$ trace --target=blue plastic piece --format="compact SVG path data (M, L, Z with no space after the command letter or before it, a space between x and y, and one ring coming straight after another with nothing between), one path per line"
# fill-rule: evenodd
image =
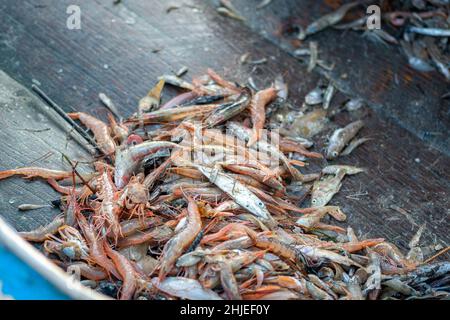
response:
M71 298L55 287L43 277L11 252L1 245L0 246L0 281L2 284L2 293L5 295L11 296L15 299L20 300L67 300Z

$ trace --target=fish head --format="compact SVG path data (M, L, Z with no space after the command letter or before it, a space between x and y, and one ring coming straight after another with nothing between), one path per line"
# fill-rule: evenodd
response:
M332 148L329 148L326 152L326 157L328 160L332 160L336 159L339 155L339 153L336 149Z

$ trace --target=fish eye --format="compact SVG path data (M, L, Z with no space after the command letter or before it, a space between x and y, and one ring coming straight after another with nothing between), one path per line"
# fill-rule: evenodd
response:
M334 151L333 150L332 155L333 157L337 157L339 155L338 152Z
M314 204L318 203L317 202L317 200L316 199L312 199L311 203L312 202Z

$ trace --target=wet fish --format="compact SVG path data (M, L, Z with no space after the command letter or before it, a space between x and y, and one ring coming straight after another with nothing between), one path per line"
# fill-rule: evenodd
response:
M213 127L237 115L246 109L251 101L252 97L251 90L248 88L244 88L243 91L238 98L234 101L230 103L225 103L216 108L204 121L205 125L209 128Z
M198 280L181 277L166 277L163 281L159 282L157 278L152 278L152 284L160 290L170 295L184 299L193 300L223 300L220 296L212 290L204 288Z
M335 130L329 140L328 146L326 152L326 158L330 160L337 158L340 154L340 153L348 143L358 132L364 125L363 121L359 120L346 125L346 127Z
M141 99L140 100L138 104L138 114L141 115L145 112L148 112L154 110L158 108L160 103L161 95L165 83L164 79L162 79L158 81L158 82L148 93L146 96Z
M355 149L362 144L370 140L373 140L370 138L362 138L358 139L354 139L350 141L350 142L344 150L342 151L341 156L345 156L350 154Z
M224 192L228 194L233 200L243 208L262 220L268 227L274 227L277 223L270 214L263 202L246 187L244 185L227 175L217 168L210 168L199 165L193 165L214 184Z
M300 116L296 118L290 127L290 130L287 130L286 134L293 137L300 136L306 138L310 138L316 135L322 131L325 127L329 120L326 116L327 112L323 109L317 109L310 112Z
M335 91L335 89L334 85L330 82L327 88L324 93L323 102L323 109L327 110L329 107Z
M320 180L318 180L314 183L311 196L311 201L312 207L321 207L326 205L340 189L342 183L341 182L345 175L345 170L339 170L335 176L324 177Z
M339 174L339 171L343 171L346 175L351 175L363 172L365 171L365 169L359 167L347 165L330 165L323 168L322 171L323 174L332 174L336 175Z
M358 5L359 5L359 1L356 1L343 5L335 11L331 13L325 15L321 17L317 20L308 25L305 31L305 36L308 36L314 34L340 22L349 10Z
M51 205L41 204L22 204L18 206L18 210L22 211L26 211L38 209L48 207L52 207Z
M121 121L122 117L119 112L117 108L113 102L107 95L103 93L99 93L99 98L104 105L113 113L115 117Z
M359 109L364 105L364 101L363 100L358 98L353 98L355 99L351 99L345 103L345 106L344 106L347 111L354 111Z
M163 80L165 83L192 91L196 90L195 89L195 87L190 83L174 75L164 75L159 77L158 76L158 80Z
M319 104L323 102L323 93L324 95L323 89L319 88L316 88L311 91L305 96L305 103L309 105L314 105Z
M417 27L413 26L408 29L410 33L411 32L423 35L437 37L450 37L450 29L435 28L431 28Z

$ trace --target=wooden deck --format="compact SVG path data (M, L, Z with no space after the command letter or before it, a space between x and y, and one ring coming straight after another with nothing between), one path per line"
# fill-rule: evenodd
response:
M197 1L183 1L179 8L168 11L172 2L128 0L116 6L110 1L17 1L5 0L0 3L0 68L28 89L34 81L66 111L81 110L103 117L106 113L96 96L102 91L112 98L125 117L135 111L138 99L145 95L159 75L175 71L184 65L189 68L187 79L203 73L207 67L212 67L230 79L245 83L250 75L260 87L267 85L281 72L289 84L291 103L300 106L306 93L324 76L334 80L338 87L350 97L363 97L372 108L363 110L358 114L339 113L333 121L341 126L352 117L362 117L367 123L361 134L375 139L358 148L352 155L335 162L365 166L367 173L345 179L340 193L333 199L333 203L341 205L348 216L348 223L363 237L384 237L406 250L409 241L420 225L427 223L421 245L450 244L449 226L450 182L448 101L440 98L450 87L438 73L420 74L408 67L397 48L379 46L351 32L345 34L332 30L313 36L319 42L320 58L336 66L330 74L307 73L305 67L291 54L297 43L276 33L281 25L297 19L306 24L329 10L340 1L324 1L331 4L319 6L318 1L277 0L262 10L253 9L258 0L234 1L235 5L248 20L244 23L217 15L213 2ZM10 140L1 139L0 170L11 166L10 159L21 159L19 163L33 160L35 154L43 155L48 151L43 147L29 152L22 149L20 143L12 145ZM0 213L20 230L31 228L41 221L40 215L27 224L15 217L14 207L8 202L11 195L3 181L0 185ZM42 189L36 190L25 182L11 178L9 187L24 188L19 200L24 203L44 196ZM81 8L81 30L67 30L66 25L66 7L77 3ZM239 57L248 51L253 59L266 58L268 62L255 67L239 64ZM15 135L3 123L9 119L2 119L1 136ZM326 139L324 135L315 149L320 151ZM344 97L340 93L332 103L337 104ZM56 212L52 212L42 219L46 221Z

